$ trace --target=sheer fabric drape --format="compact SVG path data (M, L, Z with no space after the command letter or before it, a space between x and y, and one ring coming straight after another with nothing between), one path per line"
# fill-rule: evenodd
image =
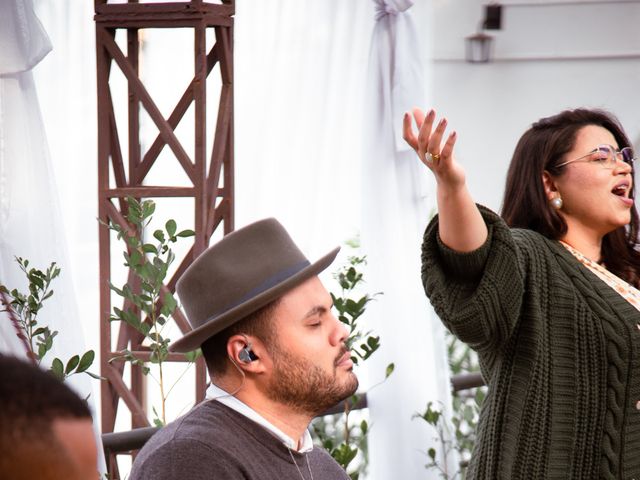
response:
M0 3L0 43L2 50L0 57L0 278L5 285L26 292L26 280L14 257L19 256L30 260L30 265L45 270L52 261L62 268L62 274L53 282L54 295L46 301L38 317L39 323L59 332L50 351L45 358L43 366L47 367L55 356L65 363L72 355L85 353L84 333L78 311L67 246L66 233L58 195L58 188L51 160L32 70L52 48L48 35L36 16L32 0L5 0ZM2 313L0 317L0 351L22 356L26 353L6 315ZM91 383L86 375L75 375L66 381L94 408L94 398ZM104 471L104 460L100 459L98 468ZM91 371L99 369L97 361Z
M385 385L372 391L368 398L374 426L371 432L370 447L372 477L376 479L399 478L438 478L435 471L427 472L424 466L427 462L426 451L433 443L434 434L423 421L412 418L416 413L424 411L428 400L445 406L450 403L448 372L442 327L425 297L420 280L420 247L422 233L434 208L433 185L428 182L429 174L402 139L402 115L414 106L423 106L425 102L424 68L420 56L420 40L411 12L412 0L374 0L376 11L368 69L365 109L362 202L362 247L369 257L371 289L385 292L371 309L375 330L382 336L381 354L372 357L374 367L381 371L385 361L394 361L396 369Z

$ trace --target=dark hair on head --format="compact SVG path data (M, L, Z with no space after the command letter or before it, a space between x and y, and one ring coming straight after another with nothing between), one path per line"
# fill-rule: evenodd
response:
M273 329L272 319L274 311L280 302L280 298L271 302L244 318L221 331L205 341L201 346L202 353L207 365L211 377L215 377L225 373L229 365L229 360L227 350L228 339L234 335L241 334L251 335L257 337L269 346L275 341L275 335Z
M595 109L576 109L564 111L556 115L541 119L522 135L516 147L508 171L502 207L502 217L510 227L531 229L551 239L559 239L567 232L567 226L561 215L549 205L542 179L543 172L547 171L554 176L560 175L564 167L557 167L562 161L564 156L573 149L578 131L591 124L605 128L613 135L620 149L632 145L618 121L611 113ZM604 236L602 244L602 261L610 271L635 286L640 287L640 255L636 250L639 221L635 204L631 210L631 220L628 226L619 228ZM634 199L634 184L629 196Z
M35 365L11 356L0 355L0 418L17 420L23 417L31 422L42 421L49 423L56 418L91 419L91 413L86 402L82 399L66 385L51 374L42 370ZM4 429L6 424L3 420L2 424Z
M0 354L0 453L0 478L10 478L16 480L36 478L44 480L50 480L64 478L69 480L78 479L75 464L54 432L54 421L63 419L87 419L91 421L91 413L85 401L50 373L42 370L33 364L10 356Z

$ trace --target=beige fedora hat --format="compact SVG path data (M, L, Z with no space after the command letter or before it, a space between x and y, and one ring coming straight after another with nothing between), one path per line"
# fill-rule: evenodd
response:
M314 263L310 263L298 248L280 223L275 218L268 218L251 224L227 235L221 240L203 252L186 270L177 283L177 292L193 329L170 346L171 351L186 352L199 348L204 341L276 299L303 282L327 268L334 260L340 248L337 247Z

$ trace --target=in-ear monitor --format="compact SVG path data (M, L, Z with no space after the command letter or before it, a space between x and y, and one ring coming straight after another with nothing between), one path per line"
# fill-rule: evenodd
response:
M258 359L258 358L253 352L250 347L251 346L247 346L242 349L239 351L238 356L239 360L244 363L250 363L253 361Z

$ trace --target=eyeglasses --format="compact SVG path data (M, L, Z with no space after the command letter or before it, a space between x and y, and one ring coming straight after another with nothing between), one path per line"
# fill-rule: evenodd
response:
M635 159L634 153L632 147L625 147L620 150L615 149L612 145L602 144L584 156L558 164L555 168L558 168L574 162L582 161L593 162L599 162L603 168L610 169L615 169L618 160L623 162L633 167L633 163Z

